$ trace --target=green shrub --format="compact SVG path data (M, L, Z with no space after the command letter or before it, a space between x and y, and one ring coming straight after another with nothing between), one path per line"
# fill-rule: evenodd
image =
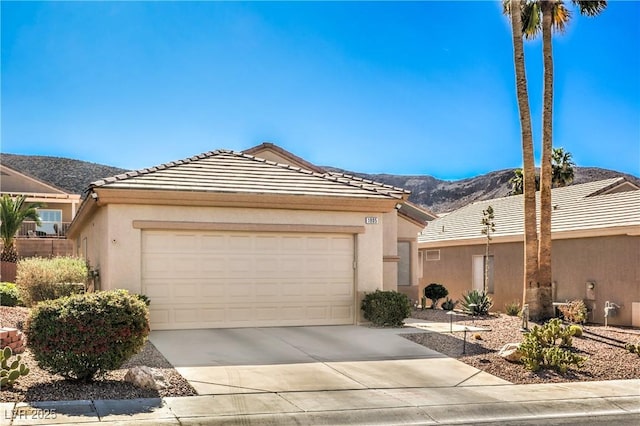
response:
M571 335L571 336L576 337L582 337L583 333L583 328L580 326L576 324L571 324L568 328Z
M88 269L84 260L80 258L70 257L41 258L34 257L21 260L18 264L16 281L25 305L30 306L42 301L84 292L88 274Z
M361 304L361 308L364 313L364 318L370 321L377 326L389 326L393 327L402 326L404 319L410 315L411 311L411 304L409 298L404 294L393 291L384 291L376 290L375 292L366 294Z
M564 374L572 364L579 368L583 365L585 358L571 352L570 348L572 344L571 332L568 327L563 326L561 320L556 318L549 321L541 327L536 325L525 336L520 348L523 355L521 360L527 369L533 371L537 371L541 369L552 369Z
M458 303L458 301L454 301L451 299L447 297L443 303L442 301L441 308L444 310L450 311L453 310Z
M425 287L424 292L424 296L432 301L431 309L435 309L436 308L438 300L445 297L449 294L448 290L442 285L437 283L432 283Z
M0 389L3 387L11 387L16 380L20 377L28 374L30 370L21 360L21 356L17 355L15 360L11 360L13 353L11 347L8 346L0 350Z
M462 308L463 312L473 315L487 315L489 311L493 304L492 299L483 291L473 290L464 294L461 303Z
M12 283L6 282L0 282L0 306L7 306L11 307L22 304L19 291L16 285Z
M561 305L559 309L564 319L569 322L578 324L586 322L588 312L585 303L581 300L574 300L569 302L565 305Z
M512 316L516 316L520 315L521 307L519 302L515 300L506 304L505 305L505 311L507 315Z
M29 345L40 368L66 378L87 381L110 370L117 369L129 358L142 349L149 332L148 307L135 295L131 295L124 289L115 291L79 294L39 303L32 311L27 323L26 331Z

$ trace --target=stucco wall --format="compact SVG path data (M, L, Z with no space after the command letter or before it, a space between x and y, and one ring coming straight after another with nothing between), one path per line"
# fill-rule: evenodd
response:
M413 301L419 300L419 287L422 270L422 266L419 261L419 255L417 245L417 239L418 233L424 228L400 217L398 219L397 237L398 241L403 241L411 243L411 257L410 261L411 265L411 286L401 285L397 285L397 290L405 294Z
M78 243L79 251L82 251L82 238L87 237L87 256L92 266L100 268L102 289L123 288L136 293L141 292L141 230L133 227L133 220L202 222L319 225L365 226L365 232L356 236L356 255L357 268L355 272L357 301L356 312L360 312L359 305L364 293L383 288L383 219L381 213L344 212L266 209L153 206L118 205L112 204L100 208L90 221L86 223L80 233ZM379 224L365 225L366 216L375 216L379 218Z
M606 301L612 301L622 306L616 315L609 319L610 324L631 325L631 302L640 302L640 269L637 262L640 257L640 236L612 236L553 241L553 279L556 283L555 300L560 302L577 299L587 299L586 283L591 281L596 283L594 300L586 300L593 312L591 320L601 324L604 320L604 306ZM472 289L472 255L484 255L484 244L474 246L450 247L440 247L440 261L424 261L424 276L420 281L420 291L431 282L437 282L446 286L452 299L460 298L464 291ZM492 243L491 252L494 256L494 271L495 287L492 296L494 303L493 311L504 311L504 304L514 300L522 301L523 263L523 243Z

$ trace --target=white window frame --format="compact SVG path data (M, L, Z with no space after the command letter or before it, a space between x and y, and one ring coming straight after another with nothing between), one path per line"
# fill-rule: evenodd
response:
M425 252L425 260L428 261L439 261L441 256L440 249L430 249L432 250L427 249Z
M62 209L38 209L37 212L41 222L41 226L36 226L36 231L44 232L48 235L52 235L59 234L62 230ZM59 213L59 220L43 220L43 213ZM58 225L58 231L55 230L54 225Z

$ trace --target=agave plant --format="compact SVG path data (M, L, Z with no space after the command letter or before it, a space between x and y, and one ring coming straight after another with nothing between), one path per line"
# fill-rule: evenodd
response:
M461 305L463 312L473 315L487 315L489 311L493 304L492 300L484 291L472 290L464 294L461 301Z

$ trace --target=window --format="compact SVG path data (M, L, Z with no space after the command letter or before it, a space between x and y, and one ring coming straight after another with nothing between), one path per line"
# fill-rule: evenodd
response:
M439 261L440 259L440 250L438 249L436 250L426 250L426 260L429 261Z
M399 260L398 265L398 285L407 286L411 286L411 243L402 241L398 243L397 248Z
M62 219L62 210L38 209L38 214L41 221L41 225L36 228L36 232L47 234L54 234L56 235L63 230L61 229Z

